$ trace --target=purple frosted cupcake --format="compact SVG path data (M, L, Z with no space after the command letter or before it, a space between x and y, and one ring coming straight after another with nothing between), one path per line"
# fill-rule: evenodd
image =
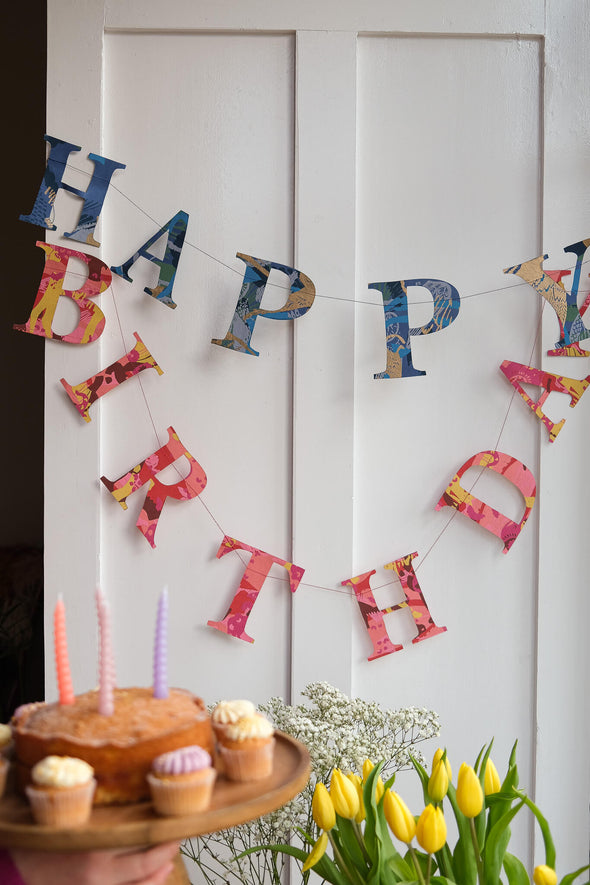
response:
M209 753L201 747L193 745L165 753L154 759L151 771L147 776L155 811L159 814L165 816L187 815L204 810L209 806L216 776Z

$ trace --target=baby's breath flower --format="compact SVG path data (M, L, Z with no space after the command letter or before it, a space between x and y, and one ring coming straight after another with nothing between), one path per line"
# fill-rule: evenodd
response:
M395 771L410 766L410 754L424 765L424 759L416 744L438 735L440 731L438 714L425 708L410 707L398 710L388 710L373 701L349 697L329 683L320 681L308 684L301 694L309 703L289 705L280 697L273 697L259 707L279 730L294 737L306 746L310 754L312 773L309 783L300 794L280 809L255 821L184 843L183 852L197 863L208 885L225 882L264 883L281 884L284 856L268 852L256 852L236 861L235 857L244 851L257 845L291 842L297 844L297 827L311 834L315 826L311 813L311 802L316 782L328 783L334 767L346 772L360 772L365 759L385 762L381 773L385 781Z

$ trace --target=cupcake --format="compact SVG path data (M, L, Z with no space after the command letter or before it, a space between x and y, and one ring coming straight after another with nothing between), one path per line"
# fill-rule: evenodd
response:
M204 810L209 806L216 776L209 753L200 746L193 745L162 754L153 760L152 768L147 777L155 810L158 814L166 816L186 815Z
M272 773L275 740L273 726L262 714L256 713L241 717L234 723L228 724L219 738L218 750L226 776L233 781L248 781L264 779Z
M241 718L248 716L253 716L256 712L256 707L250 700L224 700L217 704L213 710L211 716L211 721L215 736L220 740L226 732L228 725L233 725L238 722Z
M10 725L6 724L0 723L0 756L7 757L11 753L12 747L12 730Z
M58 827L71 827L85 823L89 819L96 785L93 768L83 760L67 756L47 756L34 766L31 773L33 783L25 788L35 820L40 824Z
M0 799L4 793L9 766L8 756L10 755L12 744L12 731L9 725L4 724L0 724Z

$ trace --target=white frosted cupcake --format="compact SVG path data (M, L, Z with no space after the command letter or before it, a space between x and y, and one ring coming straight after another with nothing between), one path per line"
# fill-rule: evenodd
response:
M9 767L8 755L10 755L12 744L12 731L9 725L4 724L0 724L0 799L4 793Z
M251 700L238 699L240 700L225 700L218 703L212 712L211 717L212 727L217 738L221 739L226 732L228 726L236 724L241 718L254 715L257 709Z
M0 755L6 757L10 754L12 747L12 729L10 725L2 723L0 723Z
M161 815L167 816L186 815L204 810L209 806L217 771L212 767L210 754L200 746L193 745L165 753L154 759L151 771L147 774L147 778L155 811Z
M92 767L83 760L67 756L47 756L34 766L31 773L33 783L25 788L36 823L57 827L73 827L87 822L90 816L96 784Z
M248 781L264 779L272 773L275 741L273 725L261 714L256 712L252 715L243 716L234 723L228 724L219 739L218 749L226 776L233 781Z

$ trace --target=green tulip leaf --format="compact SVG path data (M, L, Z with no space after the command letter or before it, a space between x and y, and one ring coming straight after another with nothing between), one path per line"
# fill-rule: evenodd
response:
M355 827L352 821L338 816L337 818L338 824L338 828L337 826L339 846L347 861L354 865L359 872L364 875L367 869L367 863L360 844Z
M446 842L442 849L435 854L439 870L443 876L451 880L454 878L453 859L450 849Z
M396 881L406 882L415 879L416 872L412 863L405 860L401 855L397 854L397 856L388 858L385 864L385 867L393 871L397 877Z
M300 848L286 844L264 844L247 849L236 856L236 860L260 851L267 851L289 855L299 860L302 864L306 861L308 854ZM324 880L329 882L333 885L349 885L349 881L338 869L331 859L325 853L324 856L317 862L313 868Z
M582 873L590 868L590 864L577 869L578 870L567 875L561 880L560 885L571 885L578 876ZM590 885L590 882L586 883L583 885Z
M435 876L430 878L431 885L459 885L455 881L444 876Z
M509 824L525 803L521 802L509 810L496 822L490 831L484 848L483 857L485 872L485 885L497 885L501 870L503 861L510 839L510 831Z
M526 794L515 791L519 798L528 806L535 816L540 827L544 843L546 859L544 863L555 870L556 853L548 822L535 804Z
M420 778L423 790L425 806L432 802L429 796L428 789L429 775L422 765L410 753L410 760Z
M341 867L336 851L340 854L343 863L354 878L355 871L364 879L367 873L367 866L364 860L359 844L353 831L351 821L342 818L336 814L337 825L329 832L329 837L334 846L334 854L336 863Z
M508 885L530 885L530 880L526 868L518 858L510 853L506 852L503 861L503 865L508 881Z

